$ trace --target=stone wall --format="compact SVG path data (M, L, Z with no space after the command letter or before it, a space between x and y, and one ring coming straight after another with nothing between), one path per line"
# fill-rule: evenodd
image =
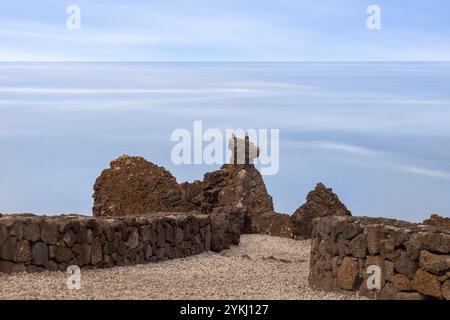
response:
M50 217L27 215L0 215L0 272L15 272L26 271L30 272L48 270L66 270L67 266L72 265L88 268L103 268L136 264L190 256L210 249L212 235L211 218L207 215L192 215L177 213L165 213L160 215L156 214L149 216L132 216L116 218L96 218L81 216L64 216ZM224 247L216 246L216 251L220 251Z
M312 287L328 291L356 291L365 296L377 299L396 299L401 300L424 299L450 299L450 230L433 226L416 224L390 219L343 216L316 218L314 224L311 254L309 282ZM380 270L379 289L373 288L376 283L374 269ZM380 268L374 268L368 266L376 266Z

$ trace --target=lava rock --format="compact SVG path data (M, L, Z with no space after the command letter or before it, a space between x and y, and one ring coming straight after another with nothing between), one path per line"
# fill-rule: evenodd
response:
M292 216L292 220L294 224L294 237L301 239L308 239L312 237L313 224L312 222L314 218L329 216L351 216L351 212L346 207L339 199L337 195L333 193L331 188L327 188L322 183L318 183L315 189L308 194L306 203L304 204L295 211Z

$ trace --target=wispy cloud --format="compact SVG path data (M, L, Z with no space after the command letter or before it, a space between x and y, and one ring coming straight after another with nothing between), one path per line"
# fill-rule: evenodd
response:
M34 87L0 87L0 93L29 94L55 94L59 95L76 94L153 94L193 94L216 93L247 93L256 92L256 90L241 88L213 88L209 89L205 88L197 89L156 89L134 88L122 89L124 88L106 88L102 89L78 88L56 88Z
M428 177L444 179L450 180L450 172L443 171L426 168L416 166L406 165L402 165L398 167L406 172L407 172Z
M339 143L331 141L302 141L300 142L292 142L295 147L305 148L309 148L322 149L341 152L347 153L352 155L363 156L380 156L386 154L383 152L367 148L349 144Z
M0 13L0 36L2 40L1 60L9 61L26 60L63 60L65 56L77 61L98 60L105 61L120 60L135 61L139 60L180 61L293 61L335 61L450 60L449 34L446 13L450 8L440 0L429 0L426 6L417 4L418 0L404 6L385 0L379 0L378 5L393 18L377 32L369 32L365 27L366 5L360 1L320 0L304 3L293 0L248 1L244 2L217 1L210 3L203 1L187 2L183 0L115 3L107 1L81 2L82 28L74 33L65 29L66 12L64 4L55 5L54 1L43 0L38 3L26 3L26 9L6 3ZM420 22L400 18L417 15L420 11ZM438 7L442 10L423 10ZM16 55L22 51L28 54Z
M362 166L370 167L373 165L373 161L376 161L387 169L412 174L429 178L433 178L450 180L450 172L409 164L411 163L406 163L401 154L395 154L383 151L363 147L351 144L339 143L331 141L302 141L300 142L291 142L288 147L297 148L310 148L327 150L331 152L337 152L346 154L357 158L353 158L352 160Z

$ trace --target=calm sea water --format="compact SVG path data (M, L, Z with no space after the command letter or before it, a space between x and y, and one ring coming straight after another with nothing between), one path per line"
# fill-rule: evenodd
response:
M280 169L277 175L264 177L278 211L292 213L305 199L306 194L320 181L333 188L354 214L391 217L418 221L436 212L450 217L450 63L0 63L0 212L32 212L46 214L69 213L91 213L93 182L111 160L122 154L140 155L170 170L180 182L201 179L205 172L215 170L218 166L194 165L175 166L171 161L170 153L174 143L170 141L171 132L178 127L193 130L194 120L202 120L205 128L280 128Z

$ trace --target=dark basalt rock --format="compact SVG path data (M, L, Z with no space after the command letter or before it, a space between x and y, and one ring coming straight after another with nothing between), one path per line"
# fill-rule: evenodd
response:
M313 229L312 222L314 218L329 216L351 216L351 212L346 207L339 199L337 195L333 193L331 188L327 188L322 183L318 183L315 189L308 194L306 203L297 209L292 216L292 220L294 225L294 237L300 239L306 239L311 238Z
M211 215L211 250L217 252L230 248L230 245L238 245L240 241L240 236L245 217L245 211L241 209L231 208L220 208L213 211Z
M276 236L288 238L293 238L293 224L291 220L289 215L272 212L268 212L252 216L249 222L249 230L247 229L247 233L265 234L273 236Z
M445 228L450 229L450 218L446 217L443 217L436 214L432 214L429 219L424 220L423 223L427 225L430 225Z
M97 179L94 186L94 197L93 216L124 216L142 214L147 214L155 212L175 212L186 211L186 204L183 198L183 191L181 186L177 182L174 176L168 171L146 160L142 157L132 157L124 155L111 162L110 168L103 171L101 175Z
M207 211L222 207L231 207L241 209L245 209L249 215L258 215L269 211L273 211L273 205L272 198L268 193L261 175L253 164L242 165L234 164L226 164L216 171L205 174L203 182L203 195L202 210Z

